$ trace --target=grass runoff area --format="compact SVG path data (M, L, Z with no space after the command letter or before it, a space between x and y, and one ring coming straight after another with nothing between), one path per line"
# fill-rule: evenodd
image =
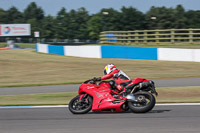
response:
M49 85L64 84L81 83L86 80L94 77L98 77L103 75L103 70L105 65L109 63L114 63L118 68L122 70L126 73L132 78L140 77L141 78L152 79L177 78L200 77L200 62L188 62L162 61L142 60L120 59L99 59L87 58L69 57L57 55L51 55L47 54L37 53L33 50L29 49L9 49L7 50L0 50L0 87L32 86ZM48 105L63 104L67 104L71 98L77 95L76 93L51 93L47 94L41 94L19 95L8 95L0 96L0 105ZM200 102L200 87L173 87L171 88L158 88L159 95L157 98L157 102L165 103L168 102Z
M68 84L77 83L81 83L86 80L95 77L103 76L103 72L105 65L110 63L114 63L117 67L127 73L132 79L137 77L149 79L178 78L196 77L200 77L200 62L187 62L163 61L143 60L121 59L99 59L89 58L69 57L58 55L53 55L40 53L36 53L34 50L28 49L9 49L7 50L0 50L0 87L33 86L45 85Z

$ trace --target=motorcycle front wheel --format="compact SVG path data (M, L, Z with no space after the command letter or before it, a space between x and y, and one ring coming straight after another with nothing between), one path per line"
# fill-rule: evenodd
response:
M92 108L92 103L93 101L91 97L89 95L88 97L83 100L85 101L79 102L79 100L80 96L77 96L71 100L69 104L69 108L70 112L72 112L74 114L84 114L89 112Z
M153 109L153 106L154 108L156 102L155 97L150 93L145 91L141 91L139 92L138 92L132 95L136 96L135 97L137 101L138 102L128 102L128 106L133 113L144 113L148 112Z

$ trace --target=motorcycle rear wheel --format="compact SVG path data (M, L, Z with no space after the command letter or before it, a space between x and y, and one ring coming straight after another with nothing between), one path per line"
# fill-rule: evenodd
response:
M135 99L141 102L128 102L128 106L133 113L144 113L148 112L153 109L153 108L155 105L156 101L154 96L150 93L143 91L139 91L141 92L138 92L134 94L133 95L137 98Z
M80 103L79 100L80 96L77 96L75 97L71 100L69 104L69 108L70 112L72 112L74 114L84 114L89 112L92 108L92 103L93 101L91 97L89 96L84 100L85 101Z

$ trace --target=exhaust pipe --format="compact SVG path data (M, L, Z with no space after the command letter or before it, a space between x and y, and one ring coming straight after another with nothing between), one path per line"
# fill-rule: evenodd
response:
M134 95L132 93L126 96L127 100L127 101L132 102L137 102L137 101Z

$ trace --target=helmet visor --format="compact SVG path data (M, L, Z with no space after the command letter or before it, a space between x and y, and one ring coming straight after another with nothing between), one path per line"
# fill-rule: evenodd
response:
M107 73L105 68L104 73L105 76Z

